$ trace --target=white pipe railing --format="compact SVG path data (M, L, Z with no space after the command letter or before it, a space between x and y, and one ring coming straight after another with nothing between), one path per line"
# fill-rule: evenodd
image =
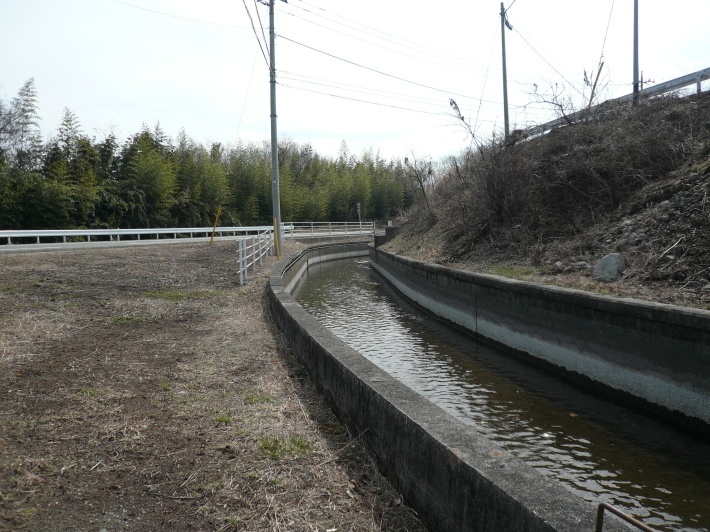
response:
M263 265L263 257L273 252L274 248L274 237L273 228L259 233L258 235L240 237L238 241L238 248L237 250L240 285L244 285L248 278L249 269L252 268L252 272L256 273L257 263L259 266Z
M87 242L96 241L98 237L108 237L108 241L139 240L147 236L154 239L167 238L188 238L203 237L210 237L213 231L213 227L198 227L196 228L151 228L129 229L72 229L50 230L0 230L0 244L16 245L21 244L16 240L31 240L38 244L42 243L42 239L61 239L61 243L66 243L68 239L83 239ZM219 227L214 230L216 237L235 236L258 233L274 229L270 226L246 226L244 227Z
M36 244L62 244L71 241L93 242L120 241L149 241L188 238L208 238L213 234L213 227L200 227L196 228L152 228L130 229L75 229L53 230L0 230L0 245L11 247L21 247L29 242ZM273 226L247 226L245 227L219 227L214 230L215 237L230 237L238 241L237 255L240 284L244 285L248 278L249 272L255 273L258 266L263 264L264 257L275 250ZM292 222L283 224L283 236L294 238L301 236L309 236L313 237L373 235L376 227L374 222Z
M372 235L375 231L375 222L357 222L290 222L285 226L284 236L293 238L301 236L341 236Z

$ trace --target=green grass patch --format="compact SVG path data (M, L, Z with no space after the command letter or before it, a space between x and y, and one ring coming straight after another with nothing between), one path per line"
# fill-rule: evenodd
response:
M226 425L231 424L232 420L230 415L225 414L221 414L214 416L213 419L218 425L222 424Z
M529 278L541 272L538 268L530 266L510 266L500 264L502 265L496 265L488 266L483 269L483 272L504 277L517 279L521 280Z
M81 390L82 395L90 397L94 397L98 395L99 395L99 390L92 388L85 388Z
M292 435L286 438L276 437L269 437L261 439L259 447L261 454L273 460L279 461L289 457L307 456L312 450L313 446L308 440L298 435Z
M268 394L260 390L255 390L244 397L244 402L248 404L269 403L273 402L272 397Z
M160 387L162 391L170 391L172 388L172 384L169 380L165 380L161 382Z

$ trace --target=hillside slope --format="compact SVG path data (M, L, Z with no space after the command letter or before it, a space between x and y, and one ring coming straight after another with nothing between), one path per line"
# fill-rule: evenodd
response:
M535 281L638 298L710 309L710 92L685 98L666 97L644 102L636 108L618 106L604 109L589 121L552 131L548 135L513 145L500 142L478 147L451 163L428 189L429 207L423 200L399 220L405 232L386 247L393 251L431 261ZM612 283L599 283L592 278L592 268L601 258L610 253L622 253L628 265L621 279Z

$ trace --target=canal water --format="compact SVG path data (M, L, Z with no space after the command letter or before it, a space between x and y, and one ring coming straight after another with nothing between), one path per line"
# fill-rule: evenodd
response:
M294 294L298 302L336 335L394 377L546 475L557 480L582 498L594 502L608 502L660 531L710 531L710 440L680 431L657 419L609 400L521 360L481 344L438 321L409 304L372 270L365 259L325 262L310 267Z

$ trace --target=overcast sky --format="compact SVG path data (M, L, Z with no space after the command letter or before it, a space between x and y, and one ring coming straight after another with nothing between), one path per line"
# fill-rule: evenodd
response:
M152 127L157 123L173 138L182 128L198 143L262 142L270 138L269 79L267 63L257 39L268 38L268 6L247 0L0 0L0 98L10 100L30 77L35 79L44 135L55 134L65 107L77 114L84 132L99 139L113 131L122 141L145 123ZM448 105L452 97L482 139L503 128L500 0L451 0L443 2L400 0L294 0L276 1L277 104L279 136L311 144L320 155L336 156L343 140L355 155L369 148L387 158L415 155L438 158L459 153L470 141ZM511 129L556 118L549 106L537 101L534 91L549 96L555 88L578 105L590 94L583 77L595 75L601 58L604 63L600 79L601 95L607 98L631 93L633 0L517 0L505 2L512 30L506 30L506 41ZM640 68L645 79L661 82L710 66L710 0L640 0Z

